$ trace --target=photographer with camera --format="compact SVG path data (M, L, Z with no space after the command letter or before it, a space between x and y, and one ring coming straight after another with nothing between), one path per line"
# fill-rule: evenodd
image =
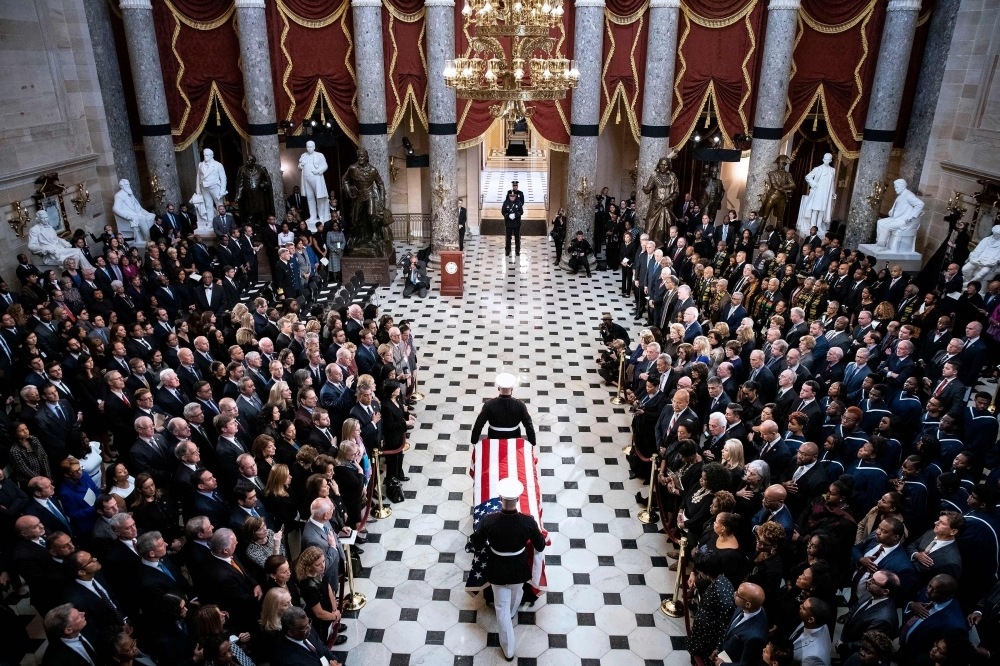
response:
M572 270L572 274L576 274L579 268L584 268L588 277L591 277L591 272L587 255L591 253L591 248L589 242L583 238L584 235L582 231L577 231L575 239L571 241L568 249L570 257L568 261L568 266Z

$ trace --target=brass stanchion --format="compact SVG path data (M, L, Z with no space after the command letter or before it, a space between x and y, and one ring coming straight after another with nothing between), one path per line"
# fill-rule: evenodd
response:
M687 543L687 537L681 537L679 548L680 552L677 569L673 596L672 599L664 600L660 606L660 610L669 617L676 618L682 617L684 613L684 601L681 597L681 583L686 564L685 560Z
M414 385L414 390L411 396L415 401L420 401L425 399L425 395L421 393L417 390L417 375L415 371L413 375Z
M610 400L611 403L615 405L622 405L627 401L622 397L624 380L624 359L625 361L624 349L619 351L620 360L618 378L618 386L617 395Z
M627 456L629 455L634 445L634 432L633 430L630 440L630 444L622 448L622 453Z
M652 511L653 503L653 499L656 487L656 465L657 455L653 454L650 459L652 466L650 478L650 486L648 502L646 508L638 513L637 518L642 524L649 524L654 522L658 519Z
M353 611L359 610L365 606L367 602L367 598L363 593L355 592L353 571L350 548L350 544L344 543L345 557L348 574L348 580L350 592L345 598L343 606L344 610Z
M372 511L372 514L378 519L386 518L392 515L392 508L383 506L383 495L381 485L381 467L379 462L380 452L377 448L374 451L374 456L376 480L375 486L378 498L378 508Z

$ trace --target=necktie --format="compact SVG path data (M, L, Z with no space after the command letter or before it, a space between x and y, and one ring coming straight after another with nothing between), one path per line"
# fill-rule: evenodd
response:
M856 588L863 577L869 572L864 566L859 563L857 572L853 581L852 587ZM871 556L871 559L874 563L884 552L884 547L880 544L877 551Z
M163 565L162 561L157 561L157 568L163 573L171 579L171 580L176 581L176 579L174 575L170 573L170 571Z
M258 512L255 509L251 508L250 513L252 517L258 518L260 517Z
M941 380L939 384L934 393L935 396L940 396L944 389L947 385L947 380Z
M58 519L68 527L70 526L68 519L66 517L52 501L51 499L46 500L46 505L50 512L54 514Z
M917 623L923 620L918 615L914 614L902 627L899 633L901 644L905 643L909 633ZM928 610L934 605L928 602L929 603L921 604Z
M66 416L60 405L57 402L54 407L56 412L59 416L61 419L65 420Z
M303 643L306 647L311 653L316 654L317 652L315 648L308 640L304 640Z
M12 355L9 349L5 340L0 335L0 346L7 357L8 361L12 361Z
M971 342L971 340L966 340L963 346L963 349L968 347Z
M130 408L131 407L130 403L123 393L120 397L121 397L122 401L126 404L126 406Z
M231 559L231 566L240 573L243 574L243 571L241 567L236 563L235 559Z
M124 624L124 617L121 612L101 586L100 587L95 581L93 584L95 590L102 599L107 607L111 610L119 624Z
M852 614L852 618L859 614L867 610L874 602L874 598L871 598L862 605Z
M796 482L803 476L806 471L805 467L800 466L796 470L793 475L792 482Z

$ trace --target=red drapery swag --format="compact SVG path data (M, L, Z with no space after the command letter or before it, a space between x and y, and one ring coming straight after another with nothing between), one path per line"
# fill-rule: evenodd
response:
M382 27L386 99L386 114L389 135L393 133L408 111L417 117L425 129L427 128L427 67L425 49L425 11L422 0L383 0L382 15ZM412 115L410 121L410 131L415 127Z
M235 7L231 0L152 0L154 22L168 108L175 148L182 151L197 140L206 124L220 119L223 112L238 132L245 138L247 121L244 105L244 85L238 57L239 43L235 20Z
M679 149L685 144L697 126L703 111L707 109L720 128L724 147L733 148L732 137L735 133L751 134L756 102L756 83L759 77L767 8L767 0L683 0L681 8L675 75L671 137L671 145Z
M629 125L633 137L638 144L640 134L642 103L642 93L644 84L649 14L649 0L608 0L604 12L603 48L604 58L602 72L600 106L601 110L599 127L601 132L613 115L617 124L623 115Z
M277 119L292 122L297 128L305 118L310 117L321 103L321 120L330 115L349 139L358 144L357 87L355 71L352 15L349 0L331 2L327 0L276 0L266 4L268 34Z
M535 108L534 114L528 121L531 128L548 141L552 150L568 150L570 113L572 92L570 90L564 100L531 102L527 105ZM457 99L456 104L459 148L466 148L480 143L495 120L488 109L497 102ZM556 41L556 50L568 59L573 49L574 36L573 27L575 16L572 0L563 3L564 12L560 26L550 30L550 34ZM456 2L455 15L456 56L468 51L471 34L466 29L461 11L463 2ZM505 48L509 48L509 43L504 43Z

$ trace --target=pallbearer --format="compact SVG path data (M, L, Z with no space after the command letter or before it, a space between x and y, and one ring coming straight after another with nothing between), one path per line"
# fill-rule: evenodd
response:
M535 434L531 418L524 403L511 397L517 379L510 373L501 373L496 376L496 385L500 395L486 402L476 421L472 430L471 441L473 445L479 442L482 430L486 423L490 424L487 434L488 439L515 439L521 437L521 425L523 424L525 431L524 439L535 445Z
M507 661L513 661L515 652L513 622L522 601L524 583L531 579L531 565L525 553L526 544L530 541L537 553L545 548L545 540L535 519L519 512L520 497L524 492L524 485L515 478L505 478L496 485L501 499L501 511L486 516L472 537L473 546L478 549L489 547L485 576L491 585L497 617L500 645Z

